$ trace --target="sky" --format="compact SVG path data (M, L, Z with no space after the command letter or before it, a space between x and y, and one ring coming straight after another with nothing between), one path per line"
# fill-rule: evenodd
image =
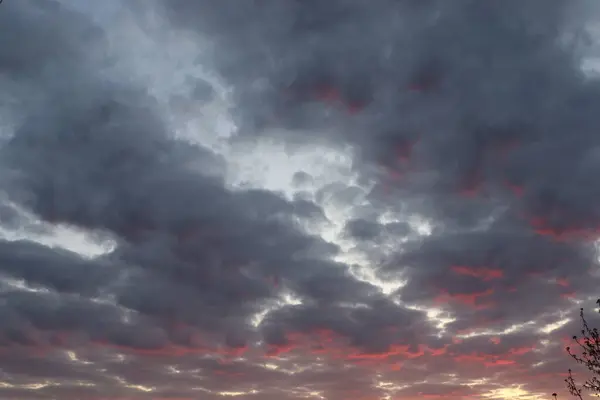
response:
M600 322L594 310L600 274L597 251L600 234L600 83L596 72L598 4L590 0L245 0L6 0L0 4L0 395L2 399L174 400L193 399L287 400L548 399L553 392L568 398L563 380L572 363L564 349L580 330L579 307L585 307L592 325Z

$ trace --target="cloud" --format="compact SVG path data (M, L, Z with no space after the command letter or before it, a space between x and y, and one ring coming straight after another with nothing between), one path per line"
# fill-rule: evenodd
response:
M58 226L111 238L116 245L108 252L88 256L24 235L0 239L0 367L7 396L17 398L276 398L366 399L381 398L542 396L560 389L564 345L576 321L567 320L577 301L597 294L598 193L594 179L597 174L597 81L581 72L582 52L576 30L596 15L588 3L557 0L507 1L500 5L471 1L383 1L369 5L360 1L254 1L241 3L175 0L168 3L134 3L102 7L53 2L6 2L0 6L0 30L7 45L0 47L0 78L8 84L0 111L12 121L3 129L0 162L2 231ZM292 160L309 150L336 155L318 168ZM231 115L231 132L220 137L217 114ZM200 131L214 118L214 131L182 135L182 125ZM287 154L257 153L277 142ZM335 170L337 156L352 160L348 170ZM119 19L107 18L113 7L119 8ZM267 172L254 164L271 162ZM29 220L14 210L31 212Z

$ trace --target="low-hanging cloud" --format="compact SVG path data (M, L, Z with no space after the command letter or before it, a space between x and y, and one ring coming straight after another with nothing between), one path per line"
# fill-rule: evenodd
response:
M263 188L232 187L229 158L206 143L181 140L147 80L127 76L116 65L124 53L113 51L109 21L92 18L100 11L92 6L73 11L69 2L8 1L0 6L0 80L8 85L0 111L15 120L1 134L0 183L4 198L49 223L107 235L116 243L113 251L92 257L26 240L0 240L0 365L8 398L217 398L227 394L249 398L383 398L387 396L467 398L478 395L509 396L495 385L534 394L557 390L561 374L560 354L574 322L568 318L576 300L596 295L600 191L595 188L599 83L581 70L583 26L595 15L589 2L560 0L492 1L305 1L133 2L120 10L158 18L161 31L213 46L201 63L229 88L230 109L236 128L228 143L246 149L266 141L283 142L290 152L315 146L349 153L356 182L323 185L306 170L291 175L294 197ZM191 88L176 104L204 104L215 100L219 93L205 81L187 79ZM331 220L330 207L347 215L344 222ZM337 237L313 228L339 226Z

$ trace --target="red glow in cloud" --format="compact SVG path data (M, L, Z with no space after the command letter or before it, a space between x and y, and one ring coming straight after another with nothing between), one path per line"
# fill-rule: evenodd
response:
M422 357L427 355L432 356L440 356L447 353L448 346L446 345L440 348L431 348L425 345L419 345L417 350L413 351L410 350L411 346L407 345L391 345L387 351L370 353L366 352L356 352L348 355L344 358L350 361L354 360L359 361L380 360L379 361L399 358L404 359L412 359Z
M471 307L478 310L490 308L494 304L490 303L482 303L481 299L490 295L494 293L493 289L489 289L482 292L471 293L465 294L449 294L446 290L442 290L442 293L435 298L434 302L441 305L449 303L454 302L460 303Z
M397 182L401 181L404 177L413 154L414 146L421 140L417 138L415 139L403 139L397 142L394 146L394 151L391 160L382 161L387 172L387 179L392 182L384 183L384 191L389 194L391 190L391 186Z
M590 241L594 241L600 238L600 228L582 228L578 227L556 228L551 226L544 218L538 217L533 217L529 219L530 223L536 233L543 236L547 236L559 241L575 240Z
M477 353L473 353L469 354L464 354L455 356L454 360L459 363L476 363L485 365L486 367L503 366L513 365L517 362L508 358L504 358L501 356L492 355Z
M249 347L247 345L243 345L245 346L231 347L222 346L215 350L215 354L217 354L223 357L228 358L238 358L242 357L249 351Z
M522 197L524 193L524 187L516 184L505 179L504 183L505 187L510 191L516 196L518 197Z
M286 354L291 352L297 347L295 344L291 343L285 343L287 344L275 345L269 345L266 354L267 357L279 357Z
M265 356L270 358L275 357L292 357L296 355L304 356L308 353L320 357L324 357L332 361L347 362L360 366L381 367L395 371L402 368L402 361L427 356L435 357L444 355L447 351L447 346L439 348L431 348L421 344L415 350L409 345L392 344L387 350L376 352L371 352L360 350L348 344L347 339L329 330L315 330L308 333L290 333L286 335L287 343L279 345L269 345Z
M444 345L443 347L439 348L431 348L427 347L426 351L427 350L431 356L439 356L444 355L446 354L448 349L448 345Z
M535 347L531 346L532 347L527 347L523 346L525 347L511 348L509 351L510 354L517 355L522 355L527 354L535 350Z
M334 332L327 329L315 329L307 333L293 332L287 333L285 343L276 345L272 344L268 345L265 357L278 357L289 354L297 350L309 351L311 353L316 355L327 354L335 354L341 350L335 339L340 337Z
M403 179L404 178L404 174L400 171L396 169L391 168L389 169L388 170L388 175L389 179L393 182L397 182Z
M560 294L561 298L565 299L566 300L573 300L576 298L576 294L574 291L571 291L563 293Z
M451 269L454 273L461 275L469 276L479 278L484 281L490 281L495 279L499 279L503 277L503 271L499 269L485 268L487 267L476 268L465 266L452 266Z
M569 288L570 286L568 279L564 278L557 278L556 280L556 284L560 286L565 288Z
M563 337L561 340L564 346L569 348L570 346L571 350L578 349L580 351L584 350L576 343L579 339L579 343L586 345L586 341L587 340L580 336L579 335L578 339L574 339L574 337L570 336L572 337ZM590 345L592 345L598 347L600 346L600 339L598 339L599 341L598 343L594 338L590 337L588 338Z
M485 180L484 172L487 164L485 156L495 153L499 155L501 159L505 158L509 152L517 146L519 142L514 139L502 139L498 141L485 142L478 151L477 156L471 169L464 177L460 184L459 193L465 197L475 197L481 194ZM519 197L524 194L524 188L506 179L505 178L504 184L514 195Z
M335 88L330 86L325 86L316 90L315 97L319 100L325 102L335 102L341 100L341 95L339 91Z
M395 149L396 159L404 163L409 162L413 152L414 147L417 143L419 139L411 141L406 139L396 144Z
M365 104L361 102L353 101L355 102L350 102L346 104L347 110L349 114L354 115L360 112L365 108Z
M358 361L377 360L385 360L396 357L403 358L408 358L408 359L421 357L426 354L423 346L419 346L418 350L414 352L410 352L410 346L406 345L392 345L387 351L375 353L370 353L360 352L348 355L345 359L350 361L354 360Z
M482 364L488 367L516 365L518 357L528 354L535 350L535 346L523 346L521 347L510 348L505 354L488 354L479 352L475 352L467 354L454 354L453 357L456 362L465 363L475 363ZM495 337L489 340L496 344L500 344L500 338Z
M555 284L564 291L559 295L564 299L571 300L576 298L576 293L572 289L568 280L569 279L563 278L556 278L555 280Z
M468 177L463 183L459 192L460 196L471 198L476 197L480 194L483 184L481 177L477 174Z
M330 86L322 86L315 91L314 96L317 100L329 104L334 104L338 103L343 105L349 114L353 115L356 114L364 109L365 105L364 103L357 101L351 101L345 98L344 97L337 88Z

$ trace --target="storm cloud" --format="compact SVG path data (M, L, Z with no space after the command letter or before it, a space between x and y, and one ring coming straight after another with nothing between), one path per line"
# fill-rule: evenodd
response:
M558 0L458 1L258 0L111 2L93 5L73 0L38 2L23 0L0 4L0 115L3 119L0 138L0 364L2 397L23 399L132 398L218 398L231 395L249 399L446 398L541 396L560 390L568 361L563 349L577 329L577 307L594 296L598 281L596 245L600 226L600 189L595 188L599 157L600 84L583 66L595 49L591 25L599 15L591 2ZM99 252L72 245L82 237Z

